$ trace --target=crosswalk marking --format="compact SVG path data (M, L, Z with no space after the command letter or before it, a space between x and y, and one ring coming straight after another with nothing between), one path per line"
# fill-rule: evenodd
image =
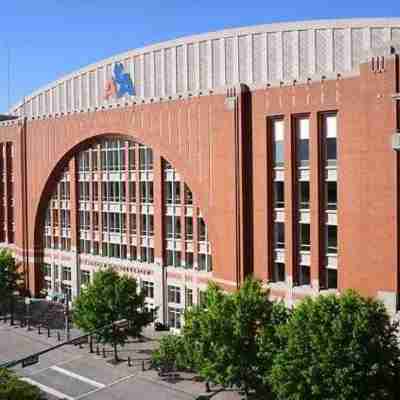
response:
M67 395L59 391L42 384L33 380L29 378L23 377L22 380L28 383L37 387L41 390L60 399L67 400L74 400L74 398Z
M80 375L70 371L57 366L52 366L51 369L60 373L76 379L86 383L90 385L101 389L106 387L106 385L93 380Z

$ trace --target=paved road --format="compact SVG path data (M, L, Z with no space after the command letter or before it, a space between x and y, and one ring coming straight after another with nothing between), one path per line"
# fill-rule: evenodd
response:
M107 351L105 360L101 355L89 354L87 347L82 349L70 345L41 356L38 364L26 368L16 367L15 371L27 381L37 386L46 393L49 400L63 399L68 400L121 400L126 399L155 400L186 400L197 399L204 394L204 384L193 381L189 375L182 375L182 379L173 382L161 380L155 371L151 370L142 371L142 359L148 359L151 351L157 345L157 341L151 340L143 342L133 341L120 351L120 357L126 359L129 355L135 364L129 368L126 362L114 366L107 362L112 358L111 350ZM48 338L43 334L39 336L35 331L27 332L25 328L19 328L0 323L0 363L5 361L22 357L44 349L57 343L55 338ZM213 393L212 399L217 400L237 400L241 398L234 392Z

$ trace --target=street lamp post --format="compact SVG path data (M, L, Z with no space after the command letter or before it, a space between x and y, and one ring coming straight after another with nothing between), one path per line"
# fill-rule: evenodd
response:
M65 314L65 322L66 340L69 341L70 339L70 334L69 315L69 295L67 291L65 291L65 299L66 303Z
M27 329L29 331L31 330L31 326L30 322L31 318L31 311L30 309L31 299L28 297L25 298L26 311Z

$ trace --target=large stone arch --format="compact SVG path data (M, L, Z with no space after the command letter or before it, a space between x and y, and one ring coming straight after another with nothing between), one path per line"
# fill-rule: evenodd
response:
M94 112L69 114L60 117L30 121L27 126L27 136L26 149L28 170L27 175L27 221L32 221L27 228L27 249L29 256L29 269L33 268L36 255L40 250L37 245L37 235L38 229L33 222L38 222L38 214L49 194L49 188L65 162L72 154L97 138L111 134L129 138L152 148L157 155L169 161L179 173L192 190L206 222L213 247L214 268L213 277L222 284L228 287L236 287L244 275L244 265L249 257L243 255L251 250L249 246L243 246L242 218L244 218L243 203L244 173L239 166L241 162L242 143L245 133L239 111L243 104L239 100L236 107L227 106L225 95L215 95L162 103L133 105L132 106ZM30 286L34 292L36 285L33 272L30 276Z
M114 139L121 140L145 146L153 150L152 148L145 143L139 141L134 135L130 135L119 133L101 133L90 137L75 145L71 148L56 162L55 166L48 176L41 194L35 217L34 248L36 249L34 263L37 273L39 270L39 266L43 264L44 236L45 226L44 222L45 218L45 212L51 201L51 197L60 179L62 173L67 168L72 160L77 165L77 157L83 152L91 148L100 143L103 139L108 140ZM184 174L180 173L166 157L156 151L153 156L159 160L155 164L160 167L159 177L163 176L163 164L166 160L181 177L182 187L188 187L191 193L195 195L189 184L186 182ZM73 170L75 175L70 176L70 180L77 179L77 171ZM71 207L77 207L78 203L76 199L75 202ZM79 208L79 206L75 211L76 219ZM159 199L159 204L164 207L161 199ZM80 250L76 249L76 254L81 254ZM201 209L198 203L195 208ZM207 242L210 242L209 236L207 236ZM163 240L161 242L163 245L164 236L161 235ZM162 254L164 254L164 248L162 247ZM160 183L164 180L161 177ZM161 232L164 229L159 228ZM161 196L163 198L163 190ZM77 180L74 184L77 185ZM163 214L160 209L160 214ZM184 195L182 192L182 199ZM201 211L203 217L204 215Z

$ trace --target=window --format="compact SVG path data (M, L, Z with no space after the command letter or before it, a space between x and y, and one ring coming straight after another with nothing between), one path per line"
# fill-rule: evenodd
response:
M94 255L98 255L99 253L99 242L95 242L97 241L93 242L93 249L92 249L93 251L92 252Z
M335 269L327 268L326 271L327 288L330 289L337 289L337 269Z
M199 217L198 218L198 241L206 241L207 236L206 227L205 223L203 218Z
M299 118L296 125L297 133L297 157L299 166L309 166L309 118Z
M299 208L302 209L309 209L310 205L310 183L307 181L300 181L298 182L299 200Z
M136 201L136 182L129 181L129 201L133 203L137 202Z
M299 284L302 285L309 285L310 283L310 267L307 265L300 265L299 272Z
M337 208L337 182L333 181L328 181L327 180L326 185L327 209L330 210L336 210Z
M285 245L285 240L284 223L282 222L275 222L274 227L274 234L275 248L282 249L284 249Z
M42 268L43 276L46 277L51 278L51 265L49 264L44 263L42 266Z
M134 148L131 144L129 147L128 153L129 165L129 170L135 170L136 168L136 163L135 146Z
M181 302L181 292L180 287L169 285L168 286L168 301L169 303L173 303L180 304Z
M95 211L94 213L93 211L93 230L98 231L99 229L99 213Z
M184 200L186 205L192 205L193 203L193 196L191 191L185 183L184 185Z
M71 239L63 237L61 239L61 250L68 251L72 250L71 249Z
M83 285L87 286L90 282L90 272L88 271L81 271L81 285Z
M132 260L136 260L137 258L137 247L133 246L130 246L130 259Z
M144 296L150 298L154 298L154 283L152 282L146 281L142 281L142 289Z
M326 161L327 165L336 165L337 159L337 115L323 115L323 126L325 137L325 153Z
M274 184L273 194L274 192L274 207L277 208L283 208L284 206L284 182L282 181L274 181L273 186Z
M98 188L99 187L98 182L92 182L92 200L94 201L98 201L98 197L99 193Z
M188 240L193 240L193 218L191 217L185 217L185 239Z
M59 267L58 265L54 265L54 279L57 280L59 279Z
M300 250L305 251L309 251L310 249L310 224L299 223L299 231Z
M70 281L72 280L72 276L71 269L70 267L62 267L62 280Z
M273 146L273 161L274 167L284 167L284 121L281 119L272 120L272 124Z
M181 327L181 309L173 307L168 307L168 322L169 326L173 328L180 329Z
M337 252L337 226L333 225L327 225L327 230L326 228L327 236L327 252L330 253L336 254Z
M185 265L187 269L192 269L193 267L194 256L192 252L186 252L185 257Z
M284 282L285 280L285 264L283 263L278 262L274 262L273 267L273 277L272 277L274 282Z
M130 234L136 234L136 214L129 214L130 230Z
M140 261L143 262L147 262L147 247L140 247Z
M165 217L166 221L166 232L167 238L172 238L179 239L181 236L181 228L180 217L178 216L167 216Z
M186 307L190 307L193 306L193 290L188 288L187 290L186 288Z
M212 260L211 255L203 254L198 254L198 268L200 271L204 271L208 272L212 271Z
M205 307L207 303L207 293L205 291L201 291L201 289L198 293L198 304L203 307Z

